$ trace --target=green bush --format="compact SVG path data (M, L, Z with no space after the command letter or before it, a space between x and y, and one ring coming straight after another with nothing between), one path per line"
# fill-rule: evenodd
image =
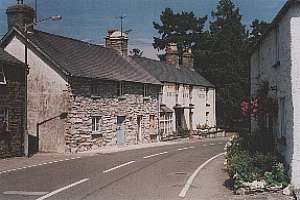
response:
M282 163L277 163L273 166L272 171L268 172L270 171L265 172L264 177L264 178L268 185L273 186L277 186L284 187L288 186L289 182L289 179L285 171L284 167Z
M250 146L248 145L254 142L248 137L234 137L226 144L225 149L226 153L225 160L226 170L230 177L234 182L234 189L237 189L241 187L243 182L252 182L256 180L265 180L268 185L273 186L286 186L288 183L288 177L285 172L284 167L279 161L280 160L276 154L271 152L261 151L257 148L255 152L252 148L249 151Z
M182 127L178 128L178 135L182 137L185 137L189 135L189 130L185 128L180 128Z

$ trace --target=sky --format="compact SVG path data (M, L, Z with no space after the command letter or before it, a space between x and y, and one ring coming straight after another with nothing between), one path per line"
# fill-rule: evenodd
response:
M218 0L37 0L38 4L38 19L55 15L62 15L62 20L58 22L47 21L39 24L36 29L48 32L86 41L99 44L104 44L104 38L108 28L120 28L120 21L119 16L127 16L124 20L124 30L132 30L129 34L129 49L138 48L144 52L142 56L157 59L157 50L153 49L152 44L154 36L158 36L153 26L152 21L159 22L159 18L162 11L167 7L172 8L175 12L188 11L193 11L196 16L203 16L208 15L210 21L211 11L216 7ZM283 5L286 0L233 0L236 6L240 7L240 12L243 17L242 20L245 25L249 26L255 18L270 22ZM0 0L0 38L7 32L7 26L5 10L9 6L15 4L16 0ZM24 0L25 3L34 7L34 0Z

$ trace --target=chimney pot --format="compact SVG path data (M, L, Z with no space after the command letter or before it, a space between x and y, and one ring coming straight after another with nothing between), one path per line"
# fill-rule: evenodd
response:
M105 43L107 48L112 48L116 50L123 56L127 56L128 54L128 36L126 33L122 33L117 29L110 29L107 31L107 35L105 39Z
M16 27L22 30L24 30L26 24L32 24L34 19L35 12L34 9L29 6L25 4L23 4L23 0L17 0L17 4L12 6L8 7L6 11L7 17L8 30L9 29L13 28L11 27ZM32 31L33 27L34 26L30 26L28 31Z

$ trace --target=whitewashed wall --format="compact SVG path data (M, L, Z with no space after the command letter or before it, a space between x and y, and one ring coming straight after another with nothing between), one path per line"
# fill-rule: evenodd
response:
M37 136L37 124L48 119L67 111L67 100L65 91L67 90L67 82L51 67L32 51L28 48L28 61L29 71L27 84L28 100L28 110L27 114L28 120L28 132L33 138ZM59 152L63 153L65 149L64 134L64 120L54 119L44 124L39 126L40 144L39 142L40 151L45 152ZM23 43L15 36L5 48L5 50L20 60L24 61L25 54L24 51L25 48Z
M185 108L184 116L187 123L188 128L192 127L193 130L196 130L197 125L203 125L207 124L212 127L216 126L215 100L215 89L210 87L207 93L205 87L197 86L193 86L192 93L191 92L192 98L190 98L189 90L187 85L180 84L179 87L178 99L177 103L187 108L190 104L194 105L192 121L193 123L191 126L189 123L190 121L189 110ZM175 132L176 127L175 112L174 107L176 104L176 84L172 83L165 83L163 87L162 104L164 104L168 107L173 110L173 126ZM206 116L206 112L210 112L207 118ZM208 102L209 106L206 105Z
M284 107L279 106L279 118L277 122L276 133L278 137L284 136L286 139L286 145L282 145L278 148L284 156L288 165L292 183L298 188L300 188L300 104L300 34L300 7L297 6L290 9L286 15L282 18L278 24L278 29L274 28L259 45L257 50L253 54L251 58L251 93L252 97L256 97L256 92L259 86L262 81L269 81L270 87L277 88L276 90L269 89L269 95L279 100L277 102L284 102ZM276 47L278 44L278 57L280 62L280 66L275 67L276 59ZM284 126L280 123L280 117L282 113L284 115L283 122ZM252 130L255 130L255 121L252 121ZM281 131L281 126L283 126L285 130Z

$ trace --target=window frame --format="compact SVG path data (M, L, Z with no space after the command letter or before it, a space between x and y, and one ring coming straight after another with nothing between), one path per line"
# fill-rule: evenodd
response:
M6 85L7 83L6 78L4 72L3 65L1 65L0 75L4 76L3 77L3 81L0 80L0 85Z
M7 132L9 129L9 112L7 108L0 108L0 118L4 117L2 118L4 119L3 122L6 122L7 125L6 130Z
M92 135L97 134L101 134L101 128L102 120L102 116L93 116L91 117L92 121L92 129L91 127L92 131Z

